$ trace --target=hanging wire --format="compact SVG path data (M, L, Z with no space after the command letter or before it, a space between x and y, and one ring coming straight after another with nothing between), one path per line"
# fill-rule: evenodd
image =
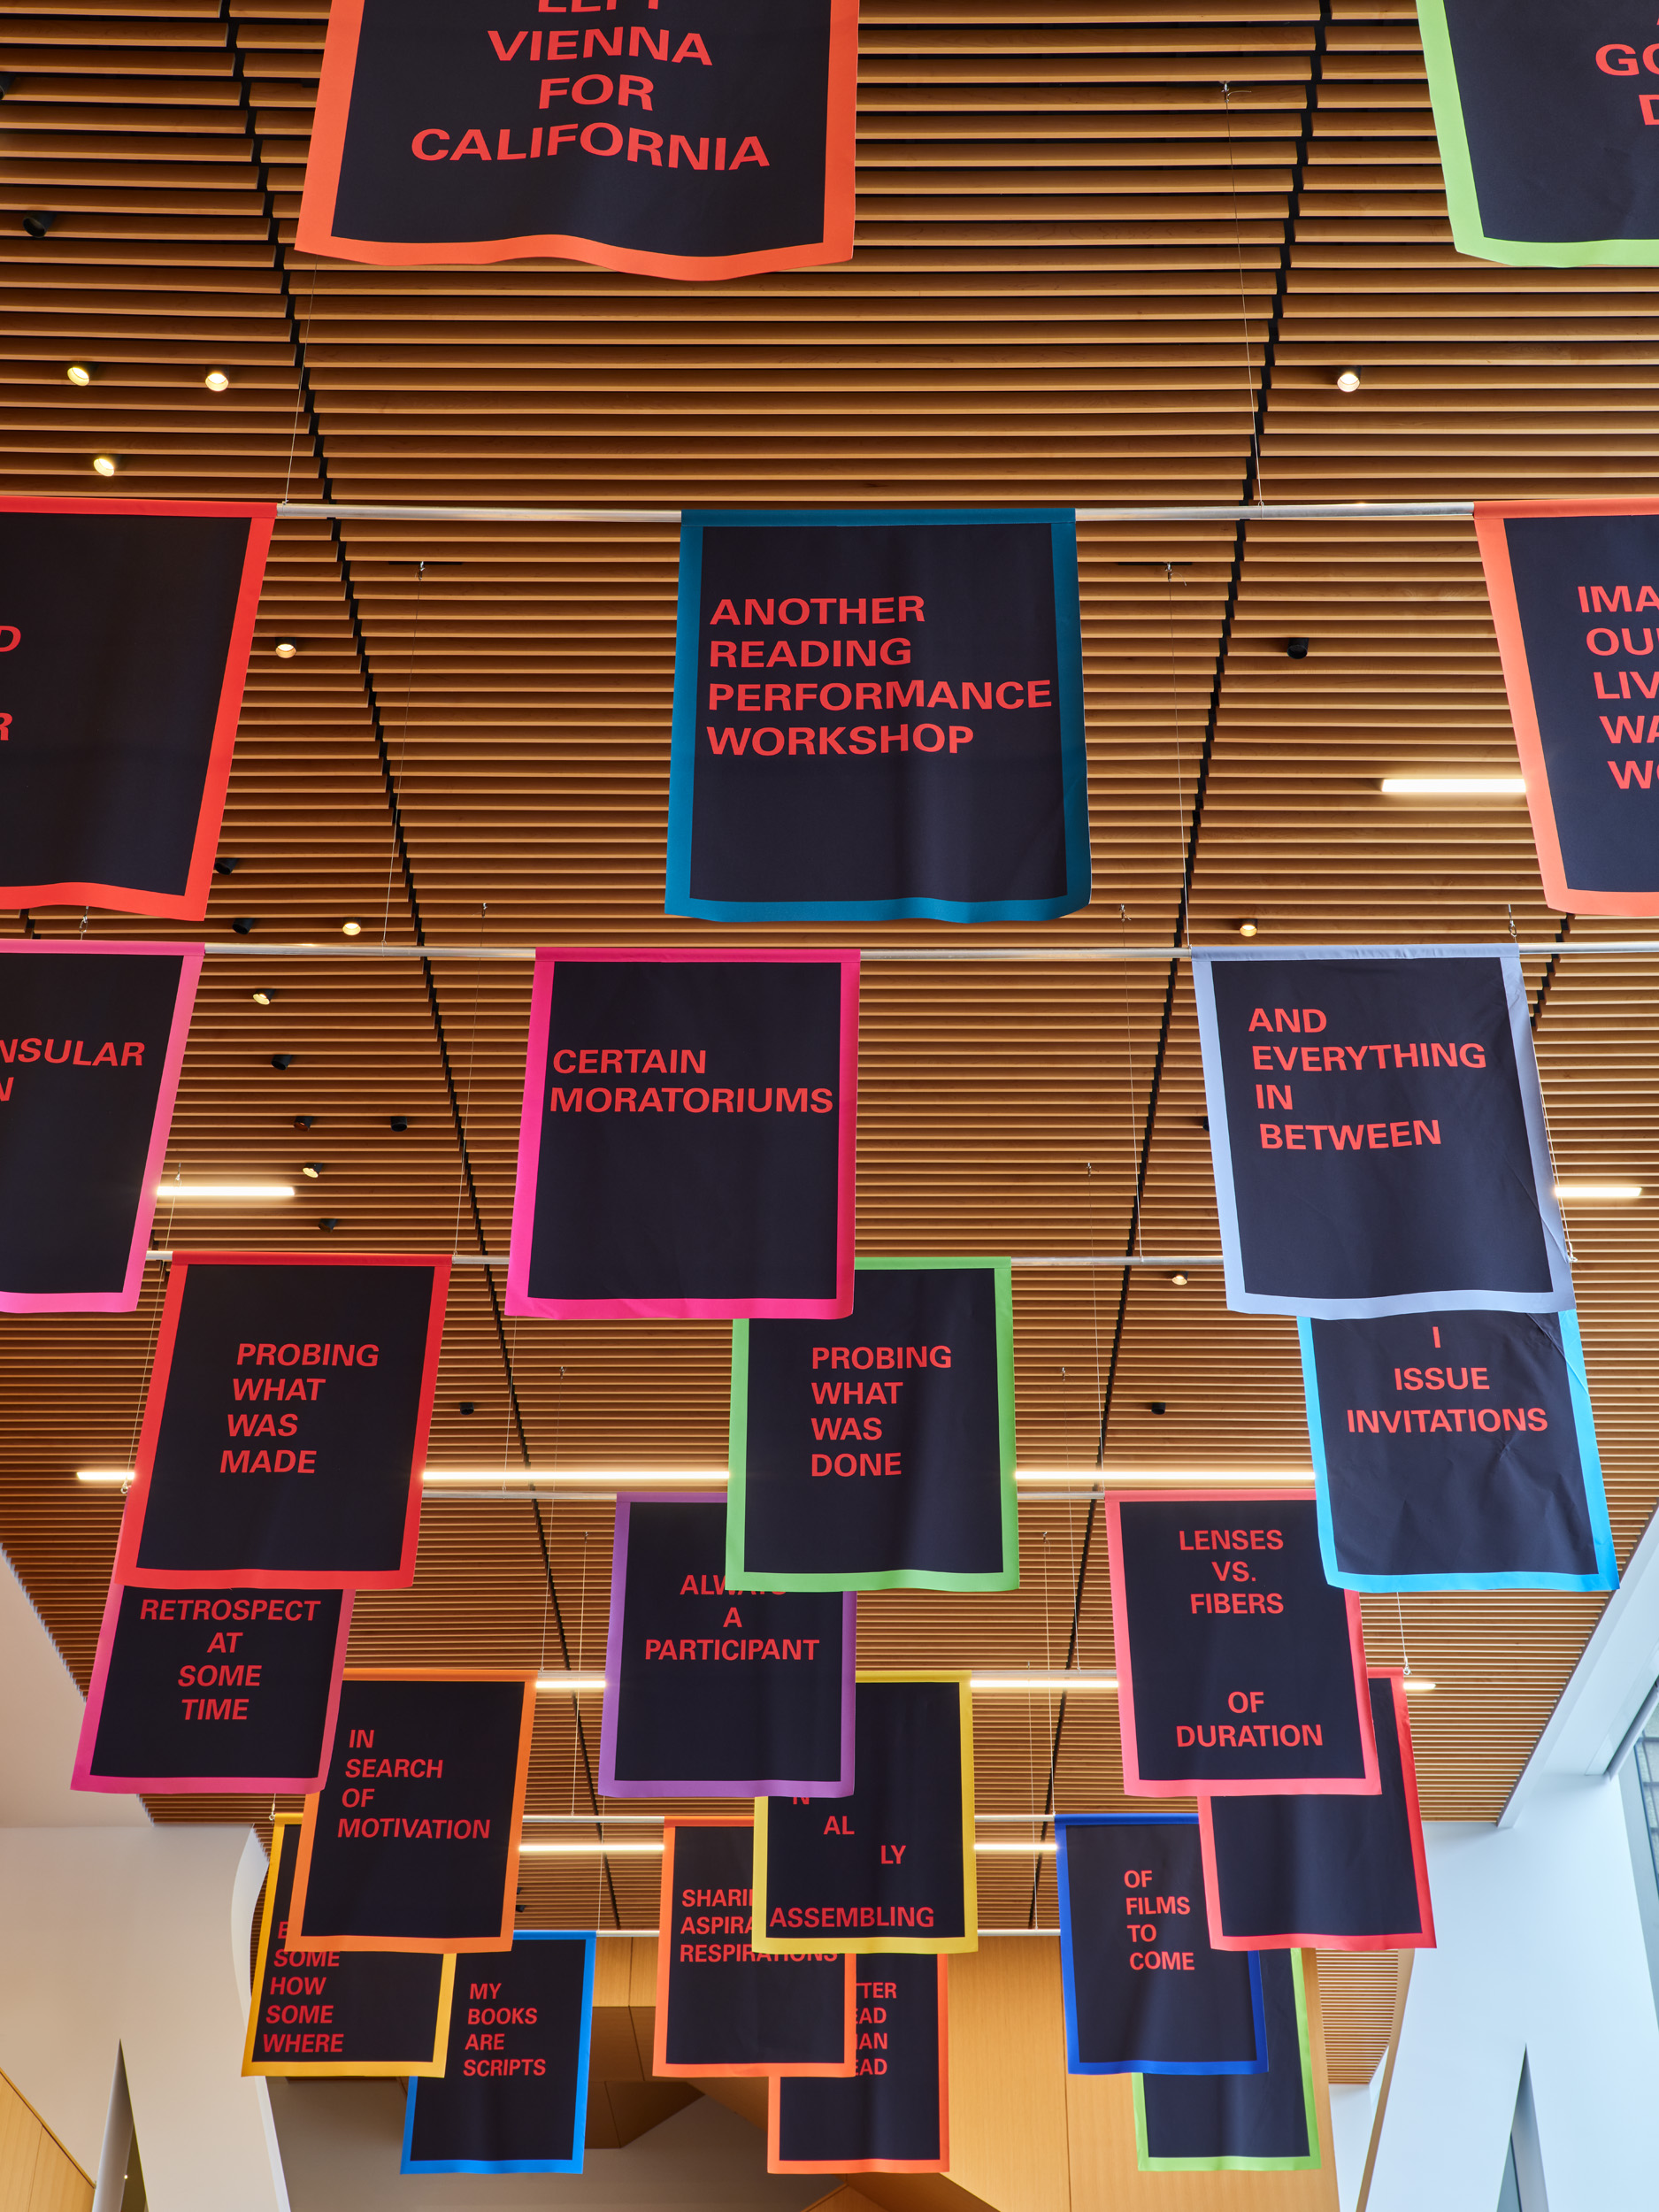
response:
M387 945L389 925L389 907L398 847L398 826L402 812L403 795L403 770L406 758L419 638L419 627L426 560L417 562L417 581L403 717L397 767L393 781L392 841L385 895L381 945Z
M1400 1592L1396 1588L1395 1596L1402 1662L1403 1677L1409 1680L1412 1671L1408 1652L1402 1606Z
M1254 363L1251 349L1236 171L1231 121L1230 85L1225 82L1221 86L1224 104L1229 174L1240 302L1242 338L1247 379L1248 404L1257 505L1265 504L1261 457L1256 427L1256 406Z
M458 1252L461 1217L465 1186L466 1143L470 1123L470 1102L473 1074L483 964L480 960L476 972L467 1056L465 1083L461 1115L462 1141L457 1166L457 1185L455 1217L450 1249ZM479 941L480 951L483 946L488 902L480 903Z
M1129 1130L1132 1176L1132 1194L1139 1190L1140 1128L1133 1056L1132 1006L1129 969L1125 961L1124 971L1124 1007L1130 1109ZM1133 1208L1137 1256L1144 1256L1143 1226L1140 1207ZM1120 923L1123 944L1128 943L1126 905L1120 903ZM1096 1333L1098 1338L1098 1317L1096 1313ZM1098 1384L1098 1345L1097 1341L1097 1380Z
M300 344L296 380L296 400L283 496L285 504L289 501L299 426L305 390L305 365L308 356L309 336L317 282L318 263L313 259L311 268L305 320Z
M1189 949L1191 945L1189 909L1186 890L1188 847L1187 839L1187 818L1185 802L1175 618L1173 610L1172 561L1165 562L1170 650L1170 671L1176 766L1178 781L1178 847L1180 857L1180 913L1183 935Z

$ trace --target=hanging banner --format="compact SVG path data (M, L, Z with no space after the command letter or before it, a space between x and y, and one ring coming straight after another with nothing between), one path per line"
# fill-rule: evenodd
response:
M1193 1816L1063 1816L1056 1821L1068 2071L1071 2073L1262 2073L1269 2062L1259 1965L1253 1953L1235 1956L1212 1947L1202 1918L1204 1882L1197 1818Z
M1650 42L1652 20L1599 0L1571 7L1555 0L1418 0L1417 14L1455 246L1460 254L1518 266L1650 265L1659 261L1659 185L1653 177L1647 129L1659 121L1659 52Z
M266 1881L242 2070L243 2076L326 2077L434 2075L443 2072L450 2021L456 1963L454 1955L288 1949L292 1883L301 1824L298 1816L277 1815L273 1820L270 1869Z
M336 1589L202 1588L188 1591L114 1582L108 1592L73 1773L76 1789L127 1793L308 1792L319 1788L330 1755L352 1609L352 1594Z
M973 1590L1018 1587L1018 1561L1010 1269L1008 1260L873 1259L856 1263L853 1312L843 1320L733 1322L725 1570L726 1587L809 1590L918 1588Z
M204 953L202 945L132 944L13 939L0 945L0 1312L132 1311L137 1303L179 1079Z
M293 1947L405 1951L504 1950L511 1947L520 1837L534 1720L535 1675L503 1671L353 1671L343 1677L332 1758L322 1790L306 1799L291 1915Z
M1300 1952L1271 1951L1261 1958L1270 2063L1264 2074L1203 2077L1135 2076L1133 2088L1138 2164L1141 2171L1289 2170L1319 2169L1321 2154L1302 1961Z
M718 1493L664 1498L618 1497L600 1754L600 1790L619 1796L847 1795L853 1788L856 1601L852 1594L730 1593L724 1586L726 1499Z
M116 1569L119 1576L188 1587L234 1579L271 1586L305 1579L334 1586L406 1587L414 1582L420 1490L450 1268L449 1256L180 1254L173 1259Z
M1321 1549L1327 1579L1344 1587L1374 1591L1513 1588L1614 1589L1618 1577L1576 1314L1460 1311L1355 1321L1298 1321L1309 1431L1316 1473Z
M1403 1674L1373 1669L1369 1685L1381 1783L1379 1795L1341 1799L1290 1796L1198 1801L1210 1939L1223 1952L1299 1947L1359 1951L1433 1947L1435 1940Z
M859 956L856 952L604 950L584 948L536 954L508 1279L507 1312L550 1318L829 1317L852 1310Z
M854 1790L837 1801L780 1796L757 1799L752 1944L756 1952L785 1953L806 1945L871 1953L972 1951L978 1948L972 1705L966 1674L880 1671L858 1674L856 1700L856 1768Z
M554 256L662 279L715 280L849 260L853 250L857 0L801 0L782 12L761 0L706 0L695 25L612 19L583 27L584 0L566 20L518 25L472 0L340 0L330 14L298 228L299 250L373 265L464 265Z
M1274 952L1194 949L1193 965L1229 1308L1337 1319L1442 1310L1560 1310L1573 1304L1570 1263L1553 1179L1519 955L1511 947L1412 946Z
M768 2101L768 2171L772 2172L944 2171L949 2164L948 1960L860 1953L854 1955L857 2021L856 2073L849 2079L811 2078L795 2072L771 2077Z
M1379 1786L1357 1594L1332 1588L1324 1578L1314 1500L1304 1494L1277 1490L1241 1495L1190 1491L1105 1501L1125 1788L1131 1797L1299 1792L1376 1796Z
M1659 855L1654 836L1654 746L1659 740L1654 652L1659 621L1659 501L1632 500L1475 503L1475 525L1525 780L1544 895L1552 906L1572 914L1640 918L1659 913Z
M204 918L265 560L276 511L273 503L236 503L0 495L0 905L13 909L70 902L193 921Z
M1088 904L1091 879L1075 513L1067 509L726 511L682 516L665 911L729 923L925 918L962 923L1054 918Z
M442 2078L410 2080L401 2173L579 2173L583 2171L595 1947L595 1933L525 1931L504 1951L462 1952L455 1962L457 1987Z
M753 1823L669 1819L665 1821L657 1978L652 2074L656 2076L759 2076L787 2069L795 2075L848 2076L855 2071L855 1961L852 1953L756 1954L750 1944L753 1873Z

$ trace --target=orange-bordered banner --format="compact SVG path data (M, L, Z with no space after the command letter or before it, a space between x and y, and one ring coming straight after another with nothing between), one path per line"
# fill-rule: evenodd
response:
M511 1948L535 1698L534 1673L489 1670L348 1670L342 1682L332 1757L323 1789L306 1799L290 1917L291 1947L338 1950L473 1951Z
M336 0L329 19L297 236L300 251L380 265L465 265L554 255L663 279L716 280L848 260L853 246L858 0L705 0L694 28L611 12L584 25L596 6L548 4L521 24L485 0Z

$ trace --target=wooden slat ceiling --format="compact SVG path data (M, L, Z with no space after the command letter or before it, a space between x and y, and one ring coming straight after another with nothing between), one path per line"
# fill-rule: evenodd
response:
M326 10L323 0L94 0L41 14L0 5L1 489L89 494L95 452L117 457L117 492L355 501L638 504L1237 501L1646 490L1655 480L1652 273L1497 270L1453 256L1410 1L865 0L860 71L858 252L849 265L722 284L674 286L558 263L387 272L308 261L292 245ZM252 951L207 964L168 1160L188 1175L326 1172L292 1208L158 1217L157 1241L224 1247L330 1248L505 1250L529 978L521 965L260 958L257 948L365 926L360 946L695 940L661 915L675 555L672 528L294 520L279 525L259 624L207 935ZM1379 792L1388 769L1513 770L1514 751L1471 530L1463 522L1086 525L1080 531L1096 899L1086 915L995 939L1067 947L1177 940L1218 941L1254 917L1264 943L1552 936L1521 807L1400 805ZM1190 983L1184 970L1056 964L868 967L862 1042L859 1244L865 1252L1211 1253L1217 1244ZM1113 1467L1307 1464L1293 1326L1225 1312L1218 1275L1065 1270L1016 1277L1020 1462L1071 1468ZM466 1268L450 1302L432 1458L446 1465L710 1465L724 1456L726 1338L718 1326L497 1325L483 1270ZM0 1538L83 1683L117 1533L119 1499L76 1487L76 1466L129 1463L161 1289L157 1269L133 1317L0 1321ZM600 1662L611 1554L606 1506L543 1507L554 1592L524 1500L429 1503L415 1591L358 1601L355 1662ZM1412 1711L1427 1815L1494 1817L1597 1617L1591 1598L1503 1595L1365 1601L1369 1650L1439 1680ZM1056 1663L1110 1663L1104 1550L1081 1505L1025 1500L1021 1591L1004 1597L879 1596L859 1608L867 1662ZM1538 1039L1559 1166L1659 1181L1653 1055L1654 963L1574 954L1553 972ZM1628 1557L1655 1501L1644 1299L1659 1253L1647 1205L1574 1219L1580 1304L1619 1555ZM1047 1699L979 1701L979 1804L1010 1812L1044 1802L1056 1717ZM654 1918L655 1869L629 1861L525 1875L529 1922ZM1391 1966L1324 1962L1336 2076L1367 2078L1388 2031ZM1062 1809L1122 1802L1113 1701L1072 1700L1055 1772ZM568 1701L542 1701L532 1807L589 1804ZM981 1863L987 1924L1025 1923L1033 1898L1028 1862ZM172 1800L157 1818L260 1817L268 1807ZM963 933L902 924L862 940L962 947ZM73 934L83 917L56 910L26 926Z

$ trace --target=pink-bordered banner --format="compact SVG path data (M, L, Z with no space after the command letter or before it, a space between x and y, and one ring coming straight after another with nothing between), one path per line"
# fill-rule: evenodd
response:
M17 938L0 944L10 964L0 972L0 1312L131 1312L137 1305L204 950L200 943L65 941Z
M507 1288L507 1312L549 1318L807 1317L846 1315L853 1304L859 953L850 950L553 948L536 954Z

